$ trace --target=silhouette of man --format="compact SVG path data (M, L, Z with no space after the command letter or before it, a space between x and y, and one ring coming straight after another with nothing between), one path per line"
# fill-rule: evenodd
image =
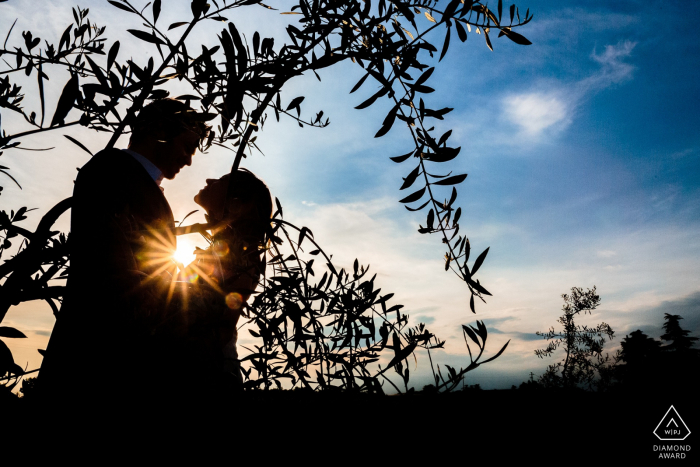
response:
M96 396L137 394L146 385L158 350L153 338L155 324L160 319L158 302L167 300L163 295L174 273L172 255L176 246L175 237L169 232L174 226L173 214L160 186L162 178L173 179L184 166L189 166L200 143L207 136L209 128L188 105L173 99L155 100L143 108L134 121L128 150L110 149L101 151L80 169L74 188L70 240L71 263L65 300L49 342L39 378L42 394L48 397L77 397L71 383L85 380Z

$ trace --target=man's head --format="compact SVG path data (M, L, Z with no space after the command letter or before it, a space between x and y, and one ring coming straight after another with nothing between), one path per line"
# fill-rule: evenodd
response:
M191 165L192 157L202 141L208 136L210 128L202 119L201 114L196 112L183 102L172 99L160 99L152 102L143 108L132 124L132 132L129 147L150 160L163 172L165 178L173 179L182 167Z

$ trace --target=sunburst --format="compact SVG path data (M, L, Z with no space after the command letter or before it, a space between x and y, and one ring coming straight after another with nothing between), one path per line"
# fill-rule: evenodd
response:
M183 236L178 239L178 245L176 250L172 256L176 262L185 266L193 262L196 258L194 252L196 245L190 240L186 237Z

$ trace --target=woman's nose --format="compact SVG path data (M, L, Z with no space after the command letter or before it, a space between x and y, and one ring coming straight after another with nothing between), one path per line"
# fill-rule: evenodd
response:
M208 185L217 180L213 179L206 179L206 184Z

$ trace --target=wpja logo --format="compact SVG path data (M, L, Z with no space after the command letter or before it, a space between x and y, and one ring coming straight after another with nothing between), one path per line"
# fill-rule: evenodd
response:
M683 441L689 436L690 432L687 426L673 406L671 406L655 429L654 433L660 441ZM659 453L659 458L667 458L684 459L686 456L686 452L690 451L691 445L671 444L664 445L654 445L654 451Z

